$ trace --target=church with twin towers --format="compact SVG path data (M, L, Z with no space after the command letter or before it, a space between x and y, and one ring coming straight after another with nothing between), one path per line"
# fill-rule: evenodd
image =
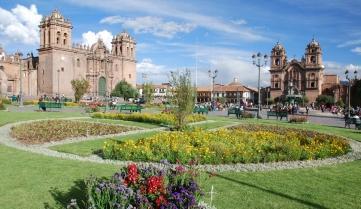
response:
M124 80L134 86L136 85L136 42L127 32L121 32L112 39L112 48L108 50L101 38L91 46L72 43L72 32L73 26L70 20L66 19L58 10L54 10L50 15L43 18L39 24L40 40L40 45L38 51L38 58L29 53L25 58L21 58L20 52L13 55L4 55L0 60L0 64L4 73L0 75L3 89L8 94L18 94L20 91L20 80L22 80L23 96L38 96L46 94L50 96L61 95L68 97L73 97L74 93L71 86L72 79L86 79L90 85L88 92L88 96L108 96L112 90L119 81ZM21 68L20 76L15 74L19 74Z

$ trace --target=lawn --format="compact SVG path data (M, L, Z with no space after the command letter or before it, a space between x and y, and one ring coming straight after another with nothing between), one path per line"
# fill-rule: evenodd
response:
M212 185L214 186L214 203L219 209L256 208L333 208L337 209L348 208L361 208L361 180L360 176L361 170L361 160L354 162L312 169L299 169L279 171L247 173L220 173L201 183L206 193L206 200L209 201L209 192ZM99 176L109 176L117 170L116 166L83 162L53 158L18 150L0 145L0 209L15 209L63 208L66 202L72 198L82 196L79 190L83 185L80 180L91 174ZM0 124L23 120L46 118L81 116L74 113L14 113L0 112ZM337 129L333 127L316 126L311 124L300 124L300 127L348 136L360 140L360 133L346 129ZM260 123L275 123L288 126L290 124L273 121L265 121L261 120ZM241 120L242 123L255 123L255 120ZM220 117L219 121L226 120Z

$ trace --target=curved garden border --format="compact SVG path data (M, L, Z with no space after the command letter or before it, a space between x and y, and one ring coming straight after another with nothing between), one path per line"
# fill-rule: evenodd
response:
M93 140L110 137L153 131L162 131L166 129L165 127L130 131L117 134L99 136L95 136L90 138L84 137L80 137L68 139L61 141L52 143L48 143L40 145L25 145L19 142L10 136L11 127L24 123L28 123L41 120L33 120L31 121L27 121L8 124L0 127L0 143L17 149L53 157L83 161L98 163L112 164L116 165L125 166L132 162L130 161L120 161L103 159L96 155L93 155L88 157L84 157L73 154L60 152L48 149L48 147L58 144L70 143L89 140ZM297 161L280 162L260 163L241 164L241 163L236 164L218 165L199 165L196 167L204 171L215 172L231 171L238 172L246 172L265 171L278 170L302 168L310 168L349 162L361 159L361 142L356 141L349 139L347 139L350 144L352 151L344 155L336 157L319 160ZM136 162L145 165L150 165L163 166L162 164L149 162ZM81 119L85 117L78 117L76 118L58 118L61 119Z

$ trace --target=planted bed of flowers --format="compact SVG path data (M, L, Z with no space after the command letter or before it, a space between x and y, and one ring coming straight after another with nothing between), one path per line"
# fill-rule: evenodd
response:
M121 120L132 121L143 122L157 124L174 124L175 120L175 116L172 114L161 113L157 114L151 113L134 113L130 114L120 113L101 113L97 112L92 114L92 118L109 119ZM206 120L206 117L202 115L196 114L195 114L188 116L186 119L189 123L202 121Z
M345 154L350 150L350 146L344 138L309 131L271 126L259 126L247 125L212 131L197 130L185 132L166 132L138 140L126 140L122 141L110 140L106 141L103 148L103 154L105 158L121 160L144 161L158 161L162 159L166 159L173 163L179 162L184 163L195 160L202 164L217 164L250 163L303 160L320 159Z
M127 127L116 125L96 123L85 122L81 121L63 120L47 120L43 121L40 121L29 123L22 124L11 128L11 136L26 144L38 144L53 141L57 141L72 137L103 135L113 134L120 133L131 130L136 129L132 127Z
M179 165L174 169L167 167L162 168L139 166L135 164L129 164L127 168L123 168L109 179L91 177L86 180L87 194L87 201L81 207L74 199L68 206L68 208L75 208L112 209L153 209L157 208L164 209L175 209L182 208L186 209L205 208L198 205L202 193L196 181L197 173L193 170L185 169L185 167Z

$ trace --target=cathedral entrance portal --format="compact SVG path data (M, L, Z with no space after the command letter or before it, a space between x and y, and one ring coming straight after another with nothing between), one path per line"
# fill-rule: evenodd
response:
M100 77L99 80L98 91L98 95L101 96L106 96L106 79L104 77Z

